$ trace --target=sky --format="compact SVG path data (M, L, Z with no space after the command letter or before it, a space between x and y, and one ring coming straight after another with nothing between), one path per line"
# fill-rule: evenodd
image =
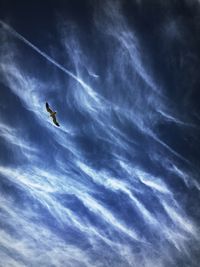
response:
M46 1L0 0L0 267L163 267L199 267L200 257L200 96L200 55L200 2L196 0L126 0L50 0ZM45 106L46 101L55 110L60 127L54 125Z

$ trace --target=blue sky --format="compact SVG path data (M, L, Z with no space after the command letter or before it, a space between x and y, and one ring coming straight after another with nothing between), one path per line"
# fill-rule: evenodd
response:
M200 251L200 215L198 210L200 198L199 163L199 130L200 125L199 100L200 40L198 35L199 27L200 5L199 1L133 1L61 1L20 1L16 2L3 0L0 15L0 210L0 266L5 267L37 266L52 267L104 267L108 266L119 267L198 267ZM56 112L60 127L56 127L50 119L45 107L46 100Z

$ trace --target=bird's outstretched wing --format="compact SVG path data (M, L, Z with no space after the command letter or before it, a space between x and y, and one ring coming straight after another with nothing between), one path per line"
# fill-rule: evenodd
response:
M50 108L48 103L46 101L46 110L50 113L54 112L50 109Z
M60 126L56 119L56 118L55 114L53 117L53 121L55 125Z

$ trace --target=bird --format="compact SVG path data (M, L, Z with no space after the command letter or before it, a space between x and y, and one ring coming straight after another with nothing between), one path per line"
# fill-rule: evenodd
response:
M52 111L51 108L50 108L48 103L46 101L46 108L47 112L51 113L50 114L50 117L52 117L54 124L59 127L60 126L56 119L56 114L57 112L56 111Z

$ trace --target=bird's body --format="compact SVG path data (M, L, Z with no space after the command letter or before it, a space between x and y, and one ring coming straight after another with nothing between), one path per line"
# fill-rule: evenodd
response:
M50 113L50 117L52 117L53 121L56 126L60 126L56 119L56 114L57 112L50 109L49 105L46 101L46 110Z
M58 112L53 112L49 115L52 117L54 117L54 115Z

